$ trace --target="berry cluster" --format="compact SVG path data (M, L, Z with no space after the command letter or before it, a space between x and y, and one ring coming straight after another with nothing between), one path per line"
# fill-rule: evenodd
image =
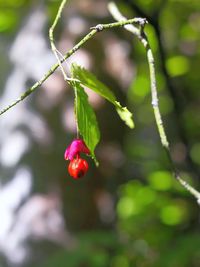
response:
M78 179L84 176L88 170L88 165L87 161L81 158L80 157L80 153L89 154L90 154L90 150L87 147L82 139L76 139L72 141L72 142L66 150L64 156L65 160L70 160L69 166L68 167L68 171L70 175L71 176L75 179Z

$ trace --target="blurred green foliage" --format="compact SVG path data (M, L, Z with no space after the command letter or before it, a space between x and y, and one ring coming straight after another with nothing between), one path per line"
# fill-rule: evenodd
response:
M13 0L0 0L0 33L7 33L14 32L17 28L19 24L20 20L20 13L24 13L22 11L24 7L25 4L26 6L29 2L29 0L17 0L19 1Z

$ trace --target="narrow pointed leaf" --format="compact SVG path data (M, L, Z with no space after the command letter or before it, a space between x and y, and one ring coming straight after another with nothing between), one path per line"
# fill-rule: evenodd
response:
M77 65L78 64L73 63L72 65L72 69L71 69L73 77L78 79L81 83L83 85L91 89L112 103L115 104L116 98L112 91L105 85L96 78L95 75L90 72L82 67Z
M122 107L120 103L118 102L117 101L115 96L113 92L105 85L96 78L95 75L90 72L82 67L77 65L78 64L72 64L71 72L73 77L79 80L82 85L87 87L89 88L110 102L114 105L118 114L128 127L133 128L134 128L134 125L132 113L125 107Z
M90 149L91 155L97 166L98 164L94 152L95 148L98 143L100 139L100 133L95 113L93 109L90 105L88 101L88 97L80 83L77 82L73 82L71 83L75 91L75 113L79 131L83 138L88 148Z
M126 125L132 129L134 128L134 123L132 118L133 116L131 112L126 108L128 107L122 107L120 103L116 101L116 110L121 119L125 122Z

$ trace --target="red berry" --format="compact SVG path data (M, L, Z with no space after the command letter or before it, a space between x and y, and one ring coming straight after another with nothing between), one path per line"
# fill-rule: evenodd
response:
M80 158L76 158L71 161L70 162L68 167L68 171L70 175L71 176L75 179L78 179L84 176L86 173L88 169L88 164L86 160Z

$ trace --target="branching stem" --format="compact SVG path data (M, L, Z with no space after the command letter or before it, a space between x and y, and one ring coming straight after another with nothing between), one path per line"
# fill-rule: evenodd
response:
M86 35L70 50L63 56L63 58L58 60L59 63L54 64L47 73L44 74L42 78L38 81L31 87L26 90L21 96L12 103L0 111L0 115L2 115L3 114L22 101L31 94L49 78L63 62L71 56L78 50L88 41L99 31L98 27L96 26ZM128 20L117 22L118 23L101 24L102 30L111 28L116 27L122 27L122 26L130 24L135 23L137 24L141 22L141 20L137 18L136 18ZM53 29L54 29L57 23L57 21L55 22L54 20ZM58 9L62 12L63 7ZM68 77L67 80L71 80ZM51 40L52 38L52 33L51 35ZM62 1L62 3L66 1Z
M155 66L154 57L147 37L143 30L144 26L142 25L139 32L137 28L132 25L125 26L125 28L132 33L137 36L143 45L146 51L147 59L149 67L150 77L150 83L152 99L152 105L154 113L155 119L159 134L162 145L163 146L165 150L172 167L173 172L176 179L181 185L197 199L198 204L200 204L200 193L185 181L181 178L175 166L171 156L169 142L168 142L162 119L160 111L158 102L157 89L157 85L155 71ZM117 7L115 3L111 2L108 6L109 10L112 15L117 21L126 20L126 19L120 12Z
M86 35L70 50L60 59L58 55L58 51L54 43L54 38L53 33L56 26L60 17L67 0L62 0L58 11L55 19L49 31L49 37L51 45L51 48L58 62L52 66L48 72L38 81L31 87L24 92L21 96L12 103L2 110L0 111L0 115L6 112L13 107L23 100L32 93L48 79L55 71L59 66L66 81L71 80L67 76L62 66L62 63L71 56L79 49L97 33L103 31L104 29L108 29L116 27L123 27L129 31L136 35L143 45L146 51L147 59L149 67L151 88L152 102L155 118L161 142L166 152L171 164L176 180L189 192L197 199L198 204L200 204L200 193L186 182L182 179L177 171L172 159L170 151L169 143L167 139L158 103L157 88L155 72L155 67L153 54L151 49L149 43L148 39L143 30L145 25L148 21L144 18L135 18L127 20L120 12L117 7L115 3L111 2L109 5L110 14L118 21L114 23L104 24L99 24L96 26L91 28L91 31ZM139 25L138 28L131 24Z
M49 30L49 38L51 46L52 51L54 54L57 60L59 66L63 75L65 81L69 80L68 79L68 78L65 72L60 59L58 53L58 51L55 45L54 40L54 30L61 16L61 14L65 5L67 1L68 0L63 0L61 3L61 4L58 10L57 14L53 23Z

